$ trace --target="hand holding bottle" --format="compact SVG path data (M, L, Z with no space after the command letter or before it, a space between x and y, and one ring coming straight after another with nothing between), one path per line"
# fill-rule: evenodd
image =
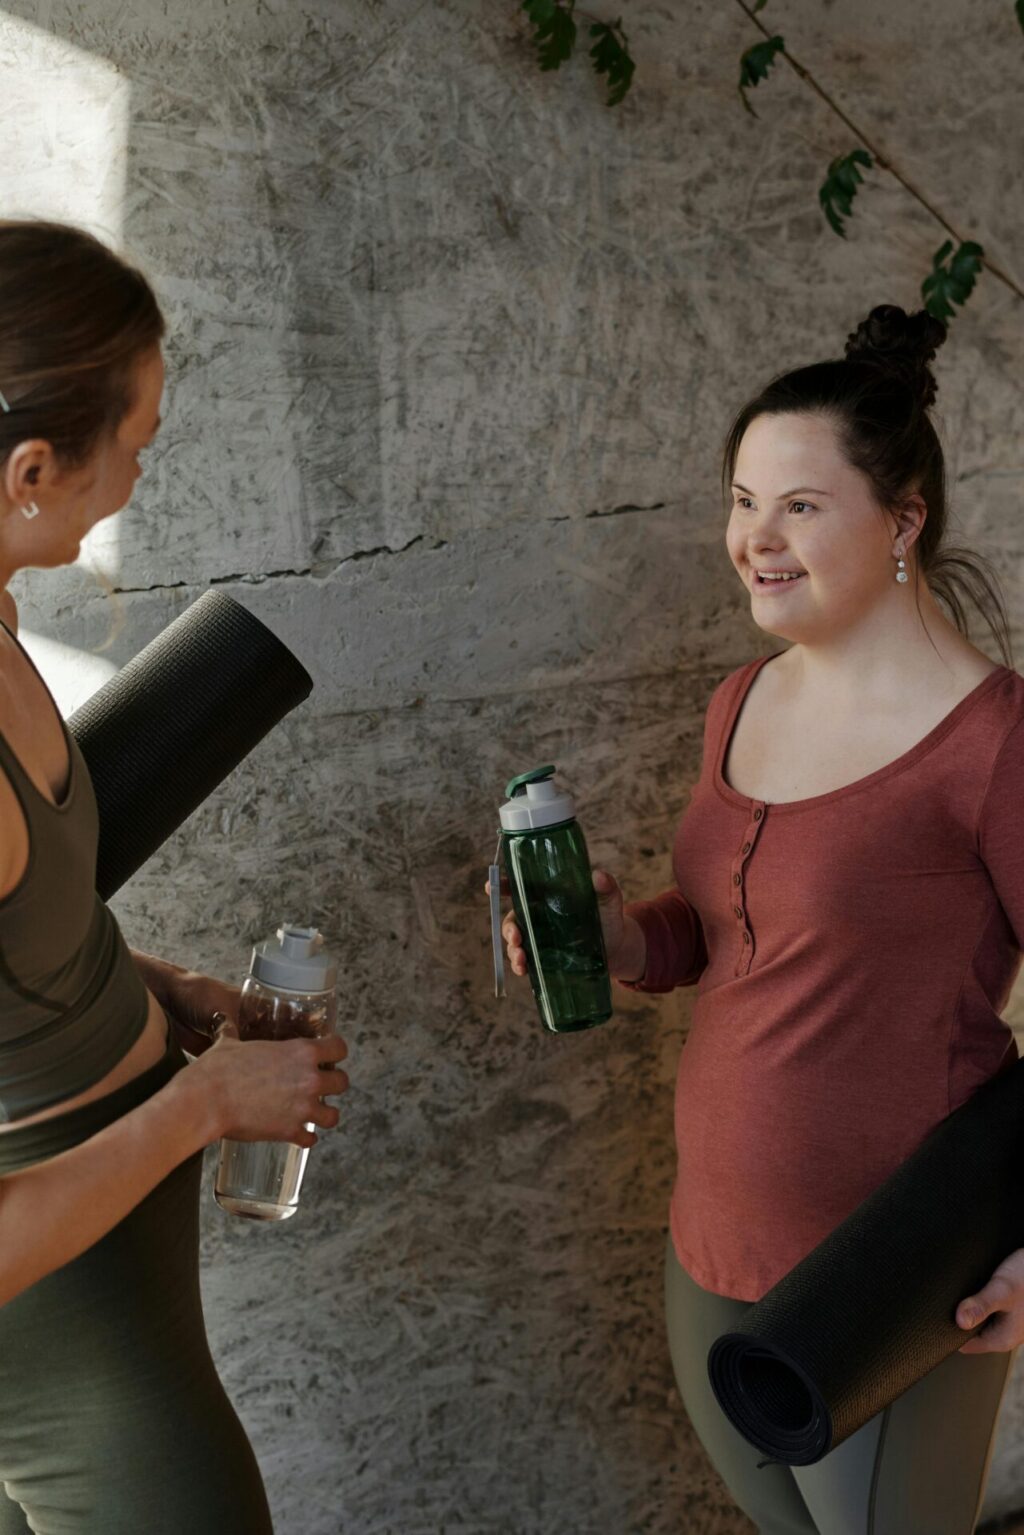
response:
M270 936L253 947L249 972L242 985L237 1025L241 1051L250 1052L264 1046L268 1072L277 1061L281 1073L294 1072L286 1105L292 1133L264 1135L229 1131L223 1136L213 1195L220 1206L235 1216L265 1221L281 1221L296 1214L309 1150L317 1142L315 1127L332 1128L338 1121L337 1111L318 1102L326 1092L335 1091L326 1080L343 1074L330 1072L329 1067L338 1060L337 1047L344 1044L335 1036L337 963L323 948L323 937L316 928L285 922Z
M307 1123L330 1129L338 1125L339 1109L322 1101L324 1097L340 1095L349 1088L348 1076L335 1065L347 1056L347 1045L336 1033L321 1038L272 1041L239 1039L236 1024L225 1020L218 1028L215 1043L181 1074L193 1091L201 1076L210 1114L210 1142L225 1135L240 1141L286 1141L307 1148L317 1143L317 1135L306 1128Z
M638 923L624 913L621 887L611 874L601 869L594 869L592 876L610 974L617 978L632 981L642 976L646 965L646 941ZM502 935L506 944L509 966L513 974L524 977L527 973L526 956L514 911L508 910L502 921ZM510 894L507 876L501 875L501 894ZM491 883L487 880L485 890L489 896Z

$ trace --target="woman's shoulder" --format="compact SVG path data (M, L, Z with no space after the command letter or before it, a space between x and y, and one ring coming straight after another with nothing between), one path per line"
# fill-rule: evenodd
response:
M776 667L784 666L784 658L788 652L780 651L757 656L743 663L726 674L713 689L708 704L708 710L726 703L737 689L741 688L753 670L765 662L775 659Z
M983 697L984 708L978 711L989 723L989 729L1002 738L1014 731L1019 735L1024 734L1017 726L1024 726L1024 677L1009 666L997 666L998 682L987 677L977 686ZM982 686L989 681L991 686Z
M961 681L961 699L940 723L957 727L943 733L962 772L980 784L991 784L994 776L1004 781L1008 773L1024 792L1024 677L1011 667L990 662L987 669L980 665L973 676L965 673Z
M704 743L707 750L709 741L717 735L724 726L737 693L743 689L752 671L772 656L785 654L785 652L773 652L768 656L755 657L732 670L720 679L712 691L705 708L704 727Z

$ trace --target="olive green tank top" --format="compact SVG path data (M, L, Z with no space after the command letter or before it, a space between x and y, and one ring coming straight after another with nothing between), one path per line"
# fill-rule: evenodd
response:
M60 720L71 766L63 801L56 806L38 790L0 731L0 764L20 803L28 830L29 850L26 868L17 885L0 902L0 1123L17 1120L85 1090L108 1073L142 1033L148 1014L148 994L115 918L95 890L99 817L88 769L76 742ZM2 627L46 686L30 657L4 623Z

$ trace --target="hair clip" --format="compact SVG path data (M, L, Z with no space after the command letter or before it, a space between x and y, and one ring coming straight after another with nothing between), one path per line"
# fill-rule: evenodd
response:
M0 408L2 408L5 413L9 413L11 408L1 391L0 394Z

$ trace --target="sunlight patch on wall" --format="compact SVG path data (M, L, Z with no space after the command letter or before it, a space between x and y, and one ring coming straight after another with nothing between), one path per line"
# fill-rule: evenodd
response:
M102 656L79 650L40 633L20 628L18 638L45 679L62 715L68 717L118 671L118 665Z
M123 236L131 85L117 66L24 19L0 12L0 131L4 145L0 178L0 218L49 218L81 226L118 250ZM118 668L110 661L39 634L24 632L21 636L65 714L78 705ZM76 563L87 568L101 567L113 581L120 565L116 519L110 519L89 533Z
M42 216L80 224L113 245L119 244L123 232L130 84L117 67L29 22L0 12L0 119L3 135L3 173L0 182L0 209L4 217Z

